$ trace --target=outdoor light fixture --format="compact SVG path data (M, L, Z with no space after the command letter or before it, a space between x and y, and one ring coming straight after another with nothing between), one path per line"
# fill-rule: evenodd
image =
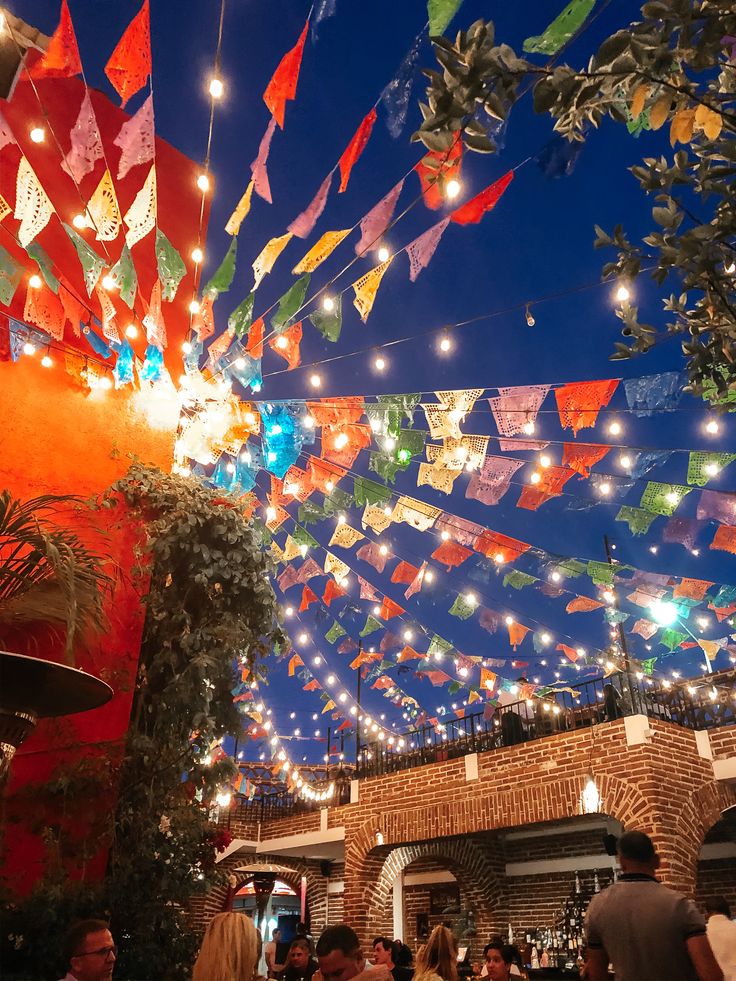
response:
M649 610L652 616L657 623L661 626L670 626L677 620L678 614L677 608L674 604L658 600L650 604Z
M603 803L598 789L592 774L588 774L581 796L580 802L582 814L589 814L600 813L603 808Z
M6 778L15 752L34 729L39 719L69 715L93 709L106 703L113 697L113 690L101 680L81 670L41 659L0 650L0 676L2 680L0 691L0 786Z

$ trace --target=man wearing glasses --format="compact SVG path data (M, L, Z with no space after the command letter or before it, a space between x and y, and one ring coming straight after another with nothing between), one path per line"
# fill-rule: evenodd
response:
M111 981L118 949L105 921L90 919L75 923L66 935L65 952L70 968L63 981Z

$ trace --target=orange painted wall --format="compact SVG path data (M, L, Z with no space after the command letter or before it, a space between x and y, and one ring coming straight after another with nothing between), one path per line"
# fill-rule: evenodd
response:
M0 486L23 498L46 493L68 493L87 497L101 492L128 469L131 455L167 470L171 467L174 430L154 430L135 406L135 397L124 391L84 393L59 365L45 370L36 358L24 357L17 363L0 362ZM115 588L109 604L110 622L109 632L77 652L77 665L104 678L116 690L113 700L102 708L65 719L42 721L16 755L7 792L8 823L2 860L3 876L15 892L26 893L44 870L45 851L40 836L34 832L32 815L18 814L14 804L23 788L52 774L62 761L97 755L114 761L121 753L128 724L143 625L143 607L130 574L137 535L134 527L113 528L119 516L103 511L94 516L97 529L73 516L72 520L84 536L109 553L118 568ZM100 848L85 869L69 869L71 875L101 875L107 854ZM63 661L62 644L58 643L25 652ZM109 799L101 805L109 810L115 802Z

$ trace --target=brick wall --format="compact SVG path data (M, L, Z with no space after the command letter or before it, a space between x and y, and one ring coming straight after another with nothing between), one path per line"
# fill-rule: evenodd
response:
M699 846L725 806L736 802L735 789L714 783L711 762L698 756L694 734L669 723L649 720L655 737L643 745L627 746L623 719L583 732L562 733L530 743L482 753L478 758L478 779L467 783L463 758L360 781L360 802L328 810L328 828L345 828L344 911L364 941L392 926L392 884L397 874L419 859L432 858L451 870L466 889L465 902L480 914L479 935L507 929L509 913L520 918L532 914L519 897L526 894L533 899L537 886L546 893L550 886L543 881L505 883L505 862L531 860L550 851L550 843L529 839L503 844L488 832L568 819L580 813L580 795L592 762L605 813L627 826L648 831L662 856L662 878L673 886L693 893ZM319 829L318 812L265 822L260 828L260 841ZM566 835L554 835L554 854L598 852L601 838L597 832L576 842ZM711 733L714 754L721 759L736 753L736 725ZM258 837L252 814L234 814L230 823L244 839ZM563 896L548 898L550 903L564 900L570 884L558 876ZM317 903L319 909L319 885L312 884Z
M732 916L736 915L736 858L722 858L720 859L702 861L698 863L698 869L695 898L699 905L703 905L706 899L722 895L730 905Z

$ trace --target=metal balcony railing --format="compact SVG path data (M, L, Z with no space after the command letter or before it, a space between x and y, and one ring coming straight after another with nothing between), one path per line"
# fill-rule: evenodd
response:
M328 781L334 784L334 794L326 801L304 799L283 789L262 788L251 800L238 796L237 807L248 820L265 821L350 803L350 778L372 777L530 741L563 732L584 729L633 714L639 714L694 730L707 729L736 723L736 669L675 684L665 682L649 685L624 672L574 685L574 690L551 692L543 698L534 698L494 707L489 705L482 711L420 727L402 735L361 745L355 770L348 768L332 771Z

